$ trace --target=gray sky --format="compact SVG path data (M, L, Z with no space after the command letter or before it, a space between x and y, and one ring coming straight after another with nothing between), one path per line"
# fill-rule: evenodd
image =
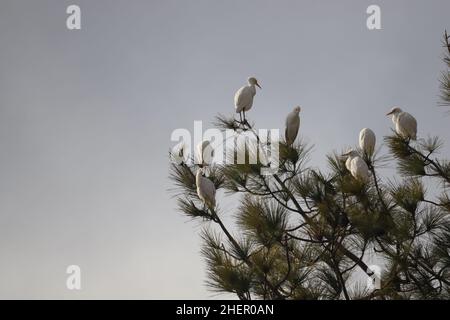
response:
M381 141L392 125L384 115L391 106L398 105L418 118L420 136L440 135L448 145L450 117L437 104L439 73L443 70L441 36L449 24L450 1L265 1L261 0L123 1L43 1L2 0L0 6L0 298L208 298L214 295L206 290L204 262L199 254L199 224L189 220L177 212L169 189L167 151L171 147L170 134L176 128L193 129L193 120L203 120L205 128L217 113L233 114L233 93L253 74L263 85L248 116L262 128L282 128L286 114L298 103L302 106L301 136L316 145L313 155L314 165L323 166L326 152L355 144L360 128L371 127ZM366 7L373 3L381 5L383 30L369 31L366 27ZM78 264L82 270L82 291L66 290L66 266ZM66 30L66 6L79 4L82 12L82 30ZM449 146L442 153L449 158Z

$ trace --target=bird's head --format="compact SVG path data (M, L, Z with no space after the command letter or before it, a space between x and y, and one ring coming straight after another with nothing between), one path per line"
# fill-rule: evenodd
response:
M402 109L398 107L394 107L390 110L391 111L387 113L386 116L399 114L400 113L402 112Z
M259 84L257 79L253 77L249 77L251 78L248 78L248 83L251 85L255 85L261 89L261 86Z
M196 175L197 177L198 178L202 176L204 176L204 170L203 168L199 168L197 171Z
M300 106L296 106L294 109L294 112L298 113L296 114L300 113L301 109L301 107Z
M356 151L352 149L348 150L346 153L342 154L342 157L354 157L358 156L358 155L357 151Z

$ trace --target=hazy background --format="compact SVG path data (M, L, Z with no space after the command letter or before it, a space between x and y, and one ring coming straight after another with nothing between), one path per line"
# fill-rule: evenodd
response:
M234 93L251 74L258 78L263 88L257 95L253 110L247 115L262 128L282 128L286 114L298 103L302 106L301 135L316 145L313 155L314 165L323 166L326 152L355 144L361 127L372 127L380 140L390 131L391 121L383 115L395 104L402 107L418 118L420 136L439 135L448 143L443 155L449 158L450 118L437 104L439 73L443 71L441 37L445 28L449 28L450 1L266 1L260 0L124 1L33 1L1 0L0 10L0 298L209 298L214 296L206 290L204 264L200 255L199 226L178 213L169 191L167 152L172 145L170 134L176 128L193 129L193 120L203 120L205 128L217 113L232 114ZM369 31L366 27L366 7L373 3L381 5L383 30ZM76 264L82 268L82 291L66 290L66 266ZM66 30L66 7L71 4L81 5L82 30Z

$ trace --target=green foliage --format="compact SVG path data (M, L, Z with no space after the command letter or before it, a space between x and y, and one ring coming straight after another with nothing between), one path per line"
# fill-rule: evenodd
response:
M209 280L207 283L212 290L219 292L226 292L235 293L240 299L248 299L253 277L251 270L243 264L238 263L236 259L232 259L228 256L225 248L219 236L208 230L204 230L202 236L204 243L202 250L202 254L205 256L208 267Z
M237 215L237 223L245 233L246 232L255 243L260 244L269 249L274 245L282 241L283 234L286 228L286 218L287 214L285 208L272 201L267 201L255 198L248 197L243 200L240 210Z
M196 218L200 217L209 220L207 219L212 219L211 214L206 210L198 207L192 200L183 198L179 198L178 201L178 208L188 216L192 218Z
M425 191L422 182L418 179L413 178L405 180L403 184L399 185L393 185L391 188L391 195L398 206L411 213L415 214L417 208L420 202L424 200L425 195Z

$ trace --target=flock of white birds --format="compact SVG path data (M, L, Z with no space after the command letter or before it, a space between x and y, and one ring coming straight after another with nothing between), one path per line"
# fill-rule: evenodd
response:
M256 78L250 77L248 80L248 84L240 88L236 93L234 99L236 113L240 113L240 124L248 124L244 114L253 107L253 100L256 93L256 87L261 88ZM417 134L417 120L410 114L395 106L387 115L391 115L397 134L408 140L416 140ZM369 168L366 162L360 154L355 150L351 149L341 156L346 157L345 165L348 170L355 179L365 182L369 181ZM196 181L197 193L200 199L205 203L207 207L213 210L216 204L215 198L216 190L214 184L211 180L204 176L204 168L199 168L196 174ZM301 109L298 105L287 115L285 127L285 141L288 146L292 145L297 137L300 125L300 119L299 114ZM367 157L371 157L375 151L376 137L374 132L370 128L365 128L360 131L359 138L359 146L361 150ZM209 141L201 141L197 147L197 159L201 167L209 165L212 161L213 153L212 147Z

